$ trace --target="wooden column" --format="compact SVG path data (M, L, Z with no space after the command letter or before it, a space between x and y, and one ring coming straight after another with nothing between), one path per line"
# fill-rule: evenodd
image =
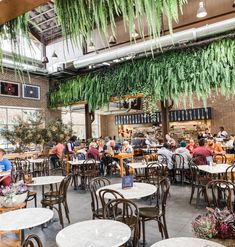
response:
M168 101L161 101L161 105L162 119L162 131L164 143L166 140L165 136L169 133L169 112Z
M94 121L95 117L94 118L94 113L93 111L89 111L89 107L88 104L85 104L85 121L86 135L86 139L92 138L92 122Z

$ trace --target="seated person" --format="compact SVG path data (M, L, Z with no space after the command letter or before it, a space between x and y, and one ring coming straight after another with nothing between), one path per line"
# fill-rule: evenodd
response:
M87 152L87 158L89 159L100 160L100 154L98 150L97 149L97 144L95 142L91 142L89 146L89 148Z
M191 155L193 152L193 151L197 146L195 143L194 139L190 139L189 143L186 147L189 151Z
M219 138L225 139L228 138L228 134L225 130L223 126L222 126L218 129L220 130L217 135L218 139Z
M233 134L230 135L230 140L226 142L225 146L227 147L227 153L232 154L234 154L235 152L235 135Z
M107 146L105 144L103 139L99 138L97 141L97 149L100 153L104 152L107 148Z
M70 138L66 144L65 148L65 152L66 156L68 154L75 154L75 150L74 150L76 139L77 141L77 137L75 136L74 136L70 137Z
M225 153L222 148L220 143L215 143L214 138L212 137L208 137L207 141L206 148L212 152L214 154L221 154Z
M79 151L78 149L77 154L82 153L80 154L84 154L85 158L87 154L87 149L85 140L80 143Z
M133 153L133 149L131 145L130 145L128 141L124 141L123 143L122 152L125 153ZM130 161L132 161L132 158L126 158L122 161L124 161L125 171L126 169L126 175L129 175L129 166L125 164L132 162Z
M62 159L64 154L64 148L65 148L63 144L59 142L57 142L55 147L52 150L53 155L51 156L51 160L54 168L56 168L58 165L58 161Z
M199 146L193 150L193 158L197 157L198 155L199 157L196 163L198 165L207 165L207 159L211 159L212 161L213 153L208 149L207 149L205 145L206 145L206 140L203 138L202 137L199 141Z
M164 155L167 159L167 166L169 170L172 170L173 168L172 158L173 152L171 150L171 145L168 143L164 143L161 149L158 150L157 154ZM160 156L159 155L158 159L161 163L162 160L162 157Z
M12 168L11 162L8 159L4 158L5 153L6 153L4 149L0 149L0 171L3 172L9 171L10 172ZM11 183L11 174L8 174L10 175L0 176L0 186L9 186Z
M180 147L176 149L175 153L178 154L182 155L182 156L184 159L184 168L187 169L189 168L188 164L191 159L191 156L188 149L186 147L186 143L185 141L181 141L180 143ZM176 161L177 163L177 160Z

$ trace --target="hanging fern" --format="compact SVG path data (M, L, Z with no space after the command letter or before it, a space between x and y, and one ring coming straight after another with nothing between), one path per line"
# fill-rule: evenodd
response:
M134 95L137 93L143 93L148 100L150 106L148 110L151 111L152 106L159 100L163 100L172 99L176 102L187 99L192 100L192 95L195 92L199 99L205 100L211 93L211 88L215 88L223 94L228 96L235 93L235 41L231 39L220 40L203 47L195 48L190 48L183 50L167 52L152 58L145 58L138 60L129 61L103 70L80 76L66 82L61 83L57 90L50 92L49 97L51 107L55 107L61 105L68 105L80 101L87 101L90 108L94 110L99 107L103 106L109 102L110 97L120 97L126 95Z
M70 37L75 42L83 40L88 40L94 27L99 29L100 33L104 33L108 41L108 26L110 23L112 35L116 36L115 29L116 25L114 19L120 15L123 19L125 29L129 29L130 38L134 32L135 28L135 20L138 20L138 28L142 37L144 37L144 20L146 20L149 34L155 38L160 35L162 24L162 14L167 16L170 33L172 30L172 24L173 20L177 22L178 20L178 10L180 9L182 14L182 6L187 3L187 0L113 0L55 0L55 8L58 18L58 20L66 37Z

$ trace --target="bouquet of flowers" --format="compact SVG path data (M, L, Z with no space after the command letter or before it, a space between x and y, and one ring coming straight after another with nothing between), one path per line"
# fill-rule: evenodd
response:
M22 194L26 192L28 189L28 187L23 183L17 183L19 184L15 183L17 184L12 184L9 186L4 187L0 187L0 196L5 196L3 197L11 198L15 196L16 195Z
M226 208L225 207L222 211L218 208L214 209L210 208L207 208L208 213L205 215L199 215L192 223L193 229L197 237L206 239L217 238L228 239L235 238L235 214L230 211Z

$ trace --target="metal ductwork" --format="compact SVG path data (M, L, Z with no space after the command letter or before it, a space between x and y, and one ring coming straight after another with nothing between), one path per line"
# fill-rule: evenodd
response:
M162 48L170 46L181 43L186 43L198 40L229 31L235 30L235 18L211 24L198 28L189 29L184 31L173 33L175 34L163 36L157 39L153 39L145 41L138 43L128 45L128 46L106 51L102 53L93 55L87 55L78 59L73 62L74 67L78 69L86 67L90 65L100 64L101 63L111 61L125 57L131 54L135 54L135 55L150 51L155 50L161 47Z

